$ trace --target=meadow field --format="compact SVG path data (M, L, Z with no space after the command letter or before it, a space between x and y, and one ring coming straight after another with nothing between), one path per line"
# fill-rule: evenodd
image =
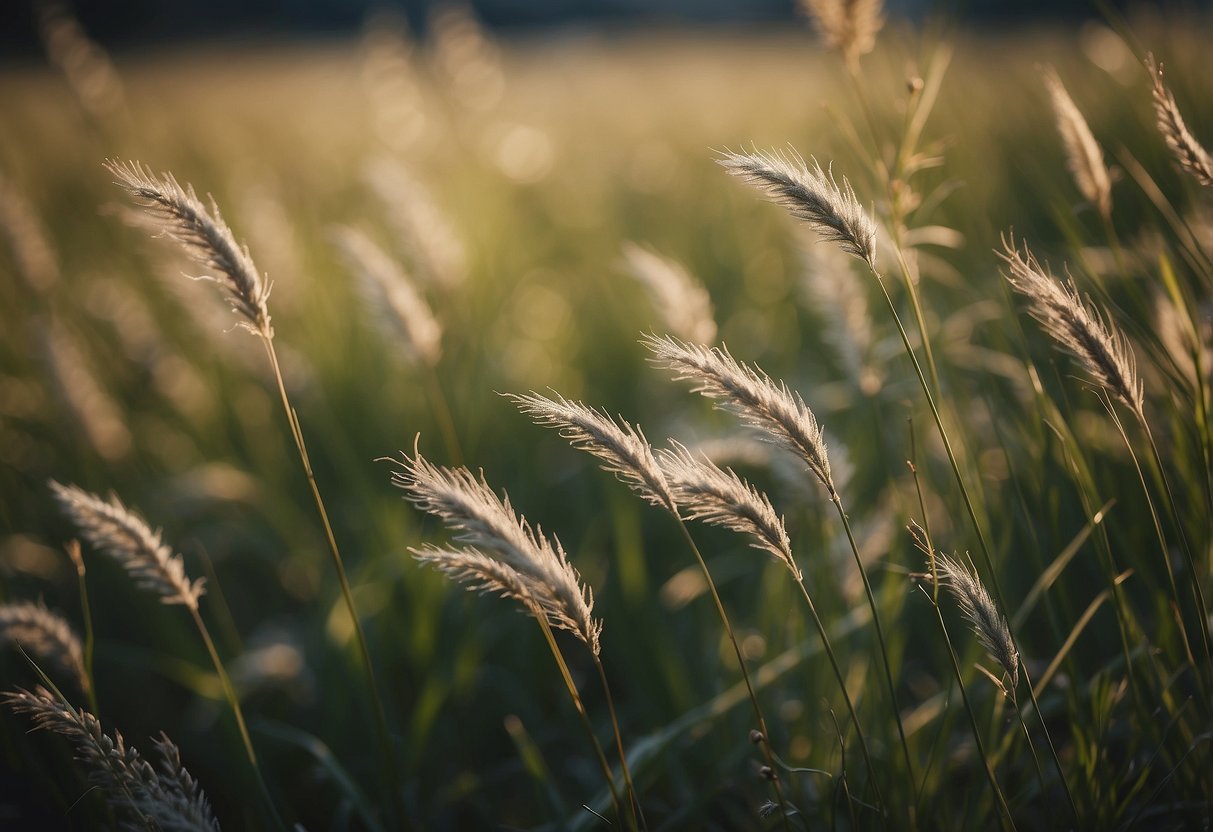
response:
M310 41L231 40L104 53L68 16L45 19L47 60L0 67L0 723L0 827L16 829L1118 829L1207 829L1213 817L1213 660L1207 599L1213 594L1213 160L1212 18L1152 16L990 31L941 22L803 20L780 29L573 30L495 38L460 8L443 12L423 41L391 16L373 16L359 36Z

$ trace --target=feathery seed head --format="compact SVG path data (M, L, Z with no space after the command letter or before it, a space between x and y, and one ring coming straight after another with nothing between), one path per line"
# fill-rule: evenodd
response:
M937 551L935 562L939 571L941 581L948 589L956 601L962 613L969 621L980 642L990 655L1003 669L1009 680L1009 695L1013 695L1019 679L1019 655L1005 618L977 575L948 555Z
M162 760L159 771L146 761L133 746L128 746L119 732L114 731L112 737L104 731L98 719L89 712L76 709L39 686L32 692L24 690L10 691L3 695L4 702L15 711L30 715L36 727L64 736L72 743L87 772L89 782L100 790L110 808L132 822L122 828L147 828L188 832L218 832L219 827L207 799L192 776L182 767L178 748L163 734L154 744Z
M793 392L782 382L776 384L764 371L735 360L725 347L715 348L685 343L671 336L644 335L641 342L654 353L653 363L673 371L677 380L688 380L694 383L694 391L715 400L718 406L737 415L747 424L759 430L764 438L783 447L803 460L826 488L832 500L836 495L826 447L820 425L799 394Z
M624 245L623 253L625 264L630 274L646 288L655 308L669 331L692 342L709 342L715 339L717 331L710 297L704 286L693 277L682 264L639 245L629 242Z
M1152 53L1146 56L1146 65L1152 80L1152 95L1157 127L1178 165L1203 186L1213 187L1213 159L1188 128L1180 112L1172 91L1165 84L1162 64L1156 61Z
M1056 72L1050 69L1043 75L1049 90L1058 130L1064 143L1068 166L1083 197L1096 206L1104 217L1110 217L1112 207L1111 192L1111 180L1102 152L1081 112L1073 102Z
M677 513L672 494L651 447L640 428L621 419L619 423L606 414L579 402L569 401L557 392L553 400L532 391L529 395L503 394L516 404L521 412L529 416L539 425L555 428L573 447L589 452L604 462L603 469L613 473L649 503Z
M240 245L221 215L213 197L208 207L200 201L191 185L181 186L171 173L157 174L137 160L124 163L107 159L105 166L117 179L117 184L124 188L155 222L163 234L181 243L188 255L203 267L215 270L216 274L201 276L217 283L223 288L234 311L244 318L242 326L268 339L273 335L267 303L271 285L262 279L246 246Z
M400 265L362 231L348 227L335 229L334 240L350 271L356 275L370 306L376 310L390 310L392 319L403 336L409 359L415 363L432 367L437 363L441 355L443 330L426 301Z
M129 509L114 495L106 501L73 485L66 486L52 480L49 485L64 512L76 526L82 537L98 550L110 556L124 567L139 587L159 594L165 604L181 604L195 610L204 591L204 579L190 581L185 573L182 558L165 545L158 530L152 530L138 514Z
M824 171L814 158L810 168L798 154L787 156L777 151L764 152L736 153L726 150L718 161L730 174L740 177L767 195L770 200L784 207L795 217L806 222L826 240L839 243L843 250L865 261L871 268L875 268L876 226L860 204L848 180L844 176L840 187L830 168Z
M883 0L800 0L801 11L811 17L816 28L828 47L840 52L851 69L857 68L859 58L874 48L877 35L884 23L883 10Z
M1077 358L1094 382L1108 391L1131 411L1139 420L1144 422L1144 387L1137 375L1135 358L1127 339L1106 316L1081 296L1071 281L1064 283L1051 276L1039 263L1025 243L1021 254L1012 237L1004 237L1001 258L1009 269L1004 274L1014 289L1028 299L1030 312L1054 341Z
M515 513L507 497L498 498L482 475L478 478L465 468L453 469L435 465L416 452L412 458L403 453L392 476L392 483L406 492L406 498L421 510L441 518L454 533L454 539L468 546L461 553L433 548L414 552L421 560L433 563L459 580L522 600L521 587L554 626L568 630L578 636L597 656L602 623L592 617L593 595L582 582L556 537L549 538ZM509 570L485 569L478 557L489 556L505 565Z
M752 536L752 547L769 552L784 563L799 581L802 576L791 553L790 542L782 518L777 515L767 496L729 469L721 469L702 456L697 456L679 442L671 440L671 448L658 450L658 459L673 492L676 502L687 518Z
M71 675L81 691L88 691L89 685L84 666L81 642L67 620L57 613L51 611L41 602L15 602L0 605L0 644L11 642L48 663L52 663Z

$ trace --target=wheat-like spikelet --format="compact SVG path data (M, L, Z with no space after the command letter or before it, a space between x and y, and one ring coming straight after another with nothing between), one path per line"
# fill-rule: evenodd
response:
M948 588L964 615L969 621L980 642L990 655L1003 669L1010 681L1009 690L1014 692L1019 680L1019 655L1007 622L978 576L962 564L944 553L937 550L935 560L942 584Z
M671 439L671 448L658 450L658 459L678 505L687 519L697 520L752 536L752 547L769 552L784 563L799 581L802 577L791 552L790 541L783 523L766 496L730 469L721 469L702 456L698 457L680 443Z
M1213 158L1196 139L1186 125L1172 92L1165 84L1162 64L1156 61L1152 54L1148 54L1146 60L1152 83L1152 95L1158 129L1180 167L1194 177L1202 185L1213 188Z
M410 548L417 560L428 564L457 582L464 584L474 591L497 594L519 602L531 613L552 609L557 603L545 585L537 582L507 564L472 547L457 549L427 545L420 548Z
M682 264L639 245L629 242L624 245L623 256L628 272L645 287L655 309L669 332L691 342L704 343L715 340L717 331L710 295L702 284L693 277Z
M52 480L49 485L61 507L89 543L121 564L139 587L159 594L165 604L182 604L193 610L198 609L198 601L204 591L204 578L190 581L185 573L182 558L165 545L158 530L152 530L140 516L129 509L113 494L108 502L73 485L66 486Z
M839 243L843 250L864 260L871 268L875 268L876 226L860 204L848 180L844 176L840 187L831 170L823 170L814 158L810 169L799 155L786 156L776 151L762 153L756 150L750 153L734 153L727 150L718 161L729 173L742 178L766 194L771 200L787 209L793 216L806 222L826 240Z
M433 367L441 357L443 330L426 301L399 264L363 232L347 226L334 230L334 239L348 267L357 277L372 310L390 310L391 317L404 340L409 359L417 364Z
M1082 114L1072 100L1056 72L1048 69L1043 77L1049 90L1058 130L1061 136L1067 157L1067 165L1083 197L1096 206L1102 216L1109 217L1111 213L1111 179L1100 148Z
M800 0L800 9L812 19L816 28L828 47L837 50L851 68L857 67L859 58L874 48L877 35L884 24L883 0Z
M13 183L0 176L0 234L7 237L16 272L30 290L39 294L46 294L56 287L60 278L59 265L43 225L33 208Z
M120 460L129 454L133 445L131 434L127 426L123 410L105 388L91 367L84 351L74 335L55 318L37 329L52 388L76 421L97 455L109 462Z
M37 12L40 34L49 59L61 72L77 103L85 113L99 124L103 125L126 116L125 95L122 82L110 57L101 46L88 35L70 4L56 0L44 0L33 5Z
M576 634L597 656L602 623L592 617L593 595L589 588L582 585L579 574L568 561L566 554L556 537L549 538L515 513L507 497L498 498L482 475L478 478L465 468L452 469L435 465L416 452L413 458L403 454L399 462L400 468L392 473L392 483L406 491L407 498L422 510L440 517L455 533L454 539L484 554L490 554L524 578L551 623Z
M761 431L762 436L789 450L803 460L826 488L833 500L836 494L827 452L820 425L799 394L791 392L785 383L777 384L760 369L751 367L734 359L725 347L714 348L684 343L670 336L660 337L645 335L641 342L655 354L654 363L674 371L676 379L693 381L695 391L716 400L719 406L736 414L745 422Z
M88 692L89 684L84 665L81 641L67 620L57 613L51 611L43 603L23 602L0 604L0 644L11 642L46 662L52 663L71 675L81 691Z
M402 166L385 156L367 164L364 178L386 208L400 245L420 279L451 290L466 279L467 254L462 241L450 222L429 191Z
M188 254L203 267L216 270L216 274L201 276L217 283L223 288L234 311L245 319L242 325L265 338L273 337L267 303L271 285L262 278L246 247L239 244L211 197L209 209L198 198L192 186L182 187L171 173L156 174L148 167L137 161L123 163L108 159L105 166L155 222L163 233L182 244Z
M616 475L646 501L676 513L673 496L649 443L640 429L621 419L621 425L606 414L579 402L569 401L557 392L554 400L533 392L528 395L504 394L539 425L555 428L573 447L589 452L604 462L603 468Z
M37 727L63 736L71 742L87 772L89 782L100 790L110 808L124 816L126 822L122 828L145 828L177 832L217 832L219 826L203 793L194 779L182 765L177 747L164 734L153 743L162 759L159 772L133 748L126 744L120 733L107 734L95 716L56 698L42 687L32 692L21 690L4 693L4 701L12 710L30 715Z
M999 253L1009 269L1005 276L1014 288L1028 299L1030 312L1054 340L1078 359L1095 382L1107 390L1144 423L1144 387L1137 375L1135 358L1127 339L1102 312L1095 308L1079 294L1072 281L1064 283L1055 279L1043 269L1025 244L1021 255L1013 238L1003 237L1004 251Z

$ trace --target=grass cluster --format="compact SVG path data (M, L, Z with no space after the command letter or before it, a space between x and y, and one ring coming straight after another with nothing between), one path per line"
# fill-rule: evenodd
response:
M805 30L496 43L462 10L441 11L423 44L392 17L372 17L358 42L231 46L110 58L58 7L45 7L47 68L5 67L0 100L9 127L0 143L0 581L1 810L29 828L307 829L1175 829L1207 827L1213 810L1213 652L1208 604L1213 564L1213 118L1204 66L1211 20L1146 18L1011 35L885 26L880 2L804 1Z

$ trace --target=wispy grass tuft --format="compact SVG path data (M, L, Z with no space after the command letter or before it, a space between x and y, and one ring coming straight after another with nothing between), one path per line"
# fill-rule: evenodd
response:
M1161 62L1156 61L1152 53L1146 56L1146 65L1151 77L1153 103L1156 115L1156 126L1179 166L1203 186L1213 187L1213 158L1197 140L1186 125L1172 91L1166 86Z

